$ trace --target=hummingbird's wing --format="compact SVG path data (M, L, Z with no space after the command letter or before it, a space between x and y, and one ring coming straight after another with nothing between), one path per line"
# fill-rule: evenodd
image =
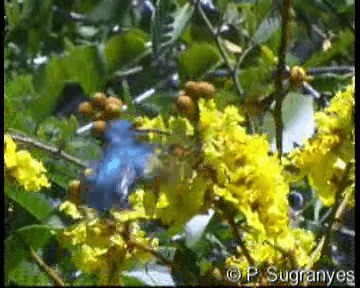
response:
M101 211L114 207L123 208L127 207L127 202L128 196L137 179L144 177L144 172L147 167L149 158L152 154L154 150L154 145L140 142L136 138L136 133L132 128L131 122L124 120L117 121L111 121L105 133L102 159L95 161L92 165L94 169L93 174L86 176L84 181L86 185L88 194L87 201L88 206Z
M128 208L128 198L129 194L133 187L135 183L136 178L136 172L132 161L130 161L125 165L124 165L120 172L119 179L119 180L116 184L116 186L115 190L113 194L113 204L116 208L123 209Z

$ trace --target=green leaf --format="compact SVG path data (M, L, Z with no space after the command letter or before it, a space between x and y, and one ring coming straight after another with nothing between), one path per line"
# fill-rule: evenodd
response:
M189 4L191 3L186 3L185 5L178 10L175 14L175 19L173 23L173 29L170 36L171 37L168 43L174 43L181 35L185 29L190 20L191 19L194 12L194 5Z
M159 58L159 54L163 53L169 49L181 36L186 27L191 19L194 12L194 5L187 3L174 11L174 6L177 7L173 1L168 1L158 0L156 4L156 9L153 15L151 23L152 43L152 47L155 55ZM170 24L169 19L173 19Z
M20 9L19 5L18 0L13 0L15 1L8 2L4 2L5 8L5 12L9 25L13 27L17 26L20 20Z
M10 279L13 277L17 278L17 273L21 270L21 266L24 260L28 257L30 252L28 249L31 248L35 251L41 248L49 241L52 236L50 227L43 225L33 225L29 226L26 226L17 230L12 234L6 238L5 243L5 275Z
M4 88L4 115L4 123L6 128L9 127L21 130L25 132L33 133L35 128L35 124L32 118L33 113L28 106L34 97L35 91L32 83L33 79L32 75L24 74L25 75L20 75L10 80L5 79Z
M122 284L125 286L144 286L147 284L143 281L141 281L141 275L140 277L135 274L134 276L122 275L121 280Z
M88 19L96 23L106 23L118 21L123 18L124 15L128 13L131 6L131 0L103 0L98 2L98 3L92 11L87 14Z
M22 261L19 265L12 270L6 277L5 285L7 284L6 282L15 283L16 285L27 286L48 286L52 285L52 281L50 281L49 277L42 271L40 269L37 264L26 261Z
M37 132L37 136L46 141L55 143L58 146L62 147L72 139L76 134L76 130L78 126L78 122L75 116L71 114L71 117L67 118L62 118L60 119L56 117L50 117L45 120L47 121L42 122L40 126L38 127Z
M39 249L43 247L49 240L52 236L51 229L51 227L46 225L29 225L31 226L26 226L15 231L13 234L17 236L14 237L19 237L20 240L28 246L32 248L34 251Z
M246 90L250 90L255 89L257 93L259 91L264 89L265 85L270 78L271 76L271 67L273 66L266 65L262 65L260 66L256 66L250 67L241 71L240 70L240 74L239 79L242 87ZM259 88L261 87L262 89Z
M5 181L5 195L13 201L20 205L22 207L28 212L41 222L45 221L50 215L53 210L50 203L46 200L45 200L44 196L36 192L28 192L21 189L17 186L11 184Z
M271 37L273 33L279 30L280 24L280 20L281 19L273 17L275 18L267 18L262 21L254 34L252 39L253 45L257 45L265 42Z
M147 39L147 35L140 30L134 29L125 34L112 37L106 44L104 51L104 55L107 67L108 72L111 73L122 68L125 65L131 63L134 59L142 54L146 49L145 44Z
M48 63L43 73L39 76L44 81L39 88L40 96L32 104L31 108L37 112L34 116L39 122L51 114L60 96L65 84L68 82L72 82L79 83L82 87L87 95L89 95L97 91L99 91L103 84L103 67L97 48L93 46L81 46L75 48L64 56L57 56L52 58Z
M219 62L221 58L219 54L217 49L213 45L205 43L196 43L186 50L179 55L179 75L182 81L184 81L189 78L195 79L199 78L204 74L215 67Z
M192 285L196 285L198 281L200 272L199 266L197 265L198 259L196 253L192 250L185 247L179 247L177 250L173 260L173 266L171 272L173 277L177 284L183 285L185 284Z
M47 168L49 177L51 181L56 183L58 185L65 190L67 190L69 183L69 181L76 179L80 173L80 168L74 165L69 165L69 162L62 159L55 160L50 158L49 157L49 161L47 164Z

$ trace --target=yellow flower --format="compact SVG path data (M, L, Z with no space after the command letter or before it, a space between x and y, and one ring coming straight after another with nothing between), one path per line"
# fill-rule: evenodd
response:
M59 210L63 212L71 217L76 220L79 219L83 218L83 216L78 209L75 204L69 201L65 201L60 205Z
M28 151L22 150L16 151L16 145L13 141L9 135L5 135L4 139L5 147L4 155L4 159L6 170L10 176L15 178L25 189L27 191L32 191L37 192L43 187L50 187L50 183L43 173L47 171L46 170L41 162L34 159Z
M120 285L119 278L122 271L133 268L134 264L145 263L152 259L153 255L148 253L146 249L141 249L136 246L129 244L128 240L140 244L148 249L155 249L159 246L157 239L153 239L147 238L145 233L136 222L130 222L135 219L126 219L130 211L110 211L110 216L106 218L98 216L92 213L90 208L76 208L71 202L64 202L61 206L61 210L81 220L63 230L59 237L59 242L64 247L71 251L75 266L80 270L86 273L96 275L99 279L100 285ZM133 198L141 197L140 194ZM134 198L133 201L138 201Z
M245 129L239 125L244 120L235 107L229 106L222 112L217 109L213 100L199 100L200 115L199 128L203 144L204 163L210 167L216 174L217 180L214 186L214 193L228 202L245 215L248 224L262 233L264 230L270 237L279 234L288 226L288 218L287 214L288 208L287 196L289 188L282 176L282 171L279 161L275 156L268 156L269 145L264 136L256 135L247 135Z
M10 169L11 168L15 167L17 163L16 149L16 145L15 143L10 136L6 135L4 137L5 149L4 158L5 166Z
M244 243L251 258L254 262L253 265L260 269L263 267L275 266L280 269L282 268L289 269L304 268L311 262L317 261L319 259L312 259L312 252L316 244L314 235L309 231L301 229L289 229L277 238L269 238L264 235L258 235L255 237L251 234L246 234ZM251 265L248 258L240 247L238 247L238 254L241 256L232 256L227 258L225 262L225 267L237 267L242 273L242 279L246 279L246 274L249 270L247 269ZM260 271L260 276L266 274L265 269ZM257 281L259 279L253 278Z
M314 137L306 141L304 147L293 150L289 155L290 163L301 171L290 181L296 181L303 176L308 176L310 183L319 196L324 205L329 206L334 204L337 187L337 183L333 181L335 176L340 176L338 175L337 163L345 163L341 166L344 166L351 161L353 161L355 156L354 151L355 146L354 133L354 82L344 91L339 91L331 101L329 106L323 111L317 112L314 116L318 132ZM342 168L342 173L346 170Z

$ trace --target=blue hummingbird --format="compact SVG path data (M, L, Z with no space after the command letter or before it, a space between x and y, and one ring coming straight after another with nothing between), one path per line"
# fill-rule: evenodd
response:
M89 166L91 172L83 176L82 183L85 200L89 207L95 208L99 211L104 211L113 207L123 209L128 207L128 197L136 182L140 179L145 177L145 170L149 162L150 156L154 153L155 145L153 144L140 142L136 137L142 130L136 130L131 122L124 120L113 120L107 122L106 129L103 135L104 142L103 147L103 155L101 159L96 161L92 161Z

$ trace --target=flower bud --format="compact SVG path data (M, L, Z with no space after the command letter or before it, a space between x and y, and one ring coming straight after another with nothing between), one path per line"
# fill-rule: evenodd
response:
M290 72L289 80L292 85L296 87L300 86L306 79L306 74L305 70L301 67L297 66L293 66Z
M90 102L85 101L87 102L82 102L79 106L78 111L82 114L86 116L91 116L93 112L93 107Z

